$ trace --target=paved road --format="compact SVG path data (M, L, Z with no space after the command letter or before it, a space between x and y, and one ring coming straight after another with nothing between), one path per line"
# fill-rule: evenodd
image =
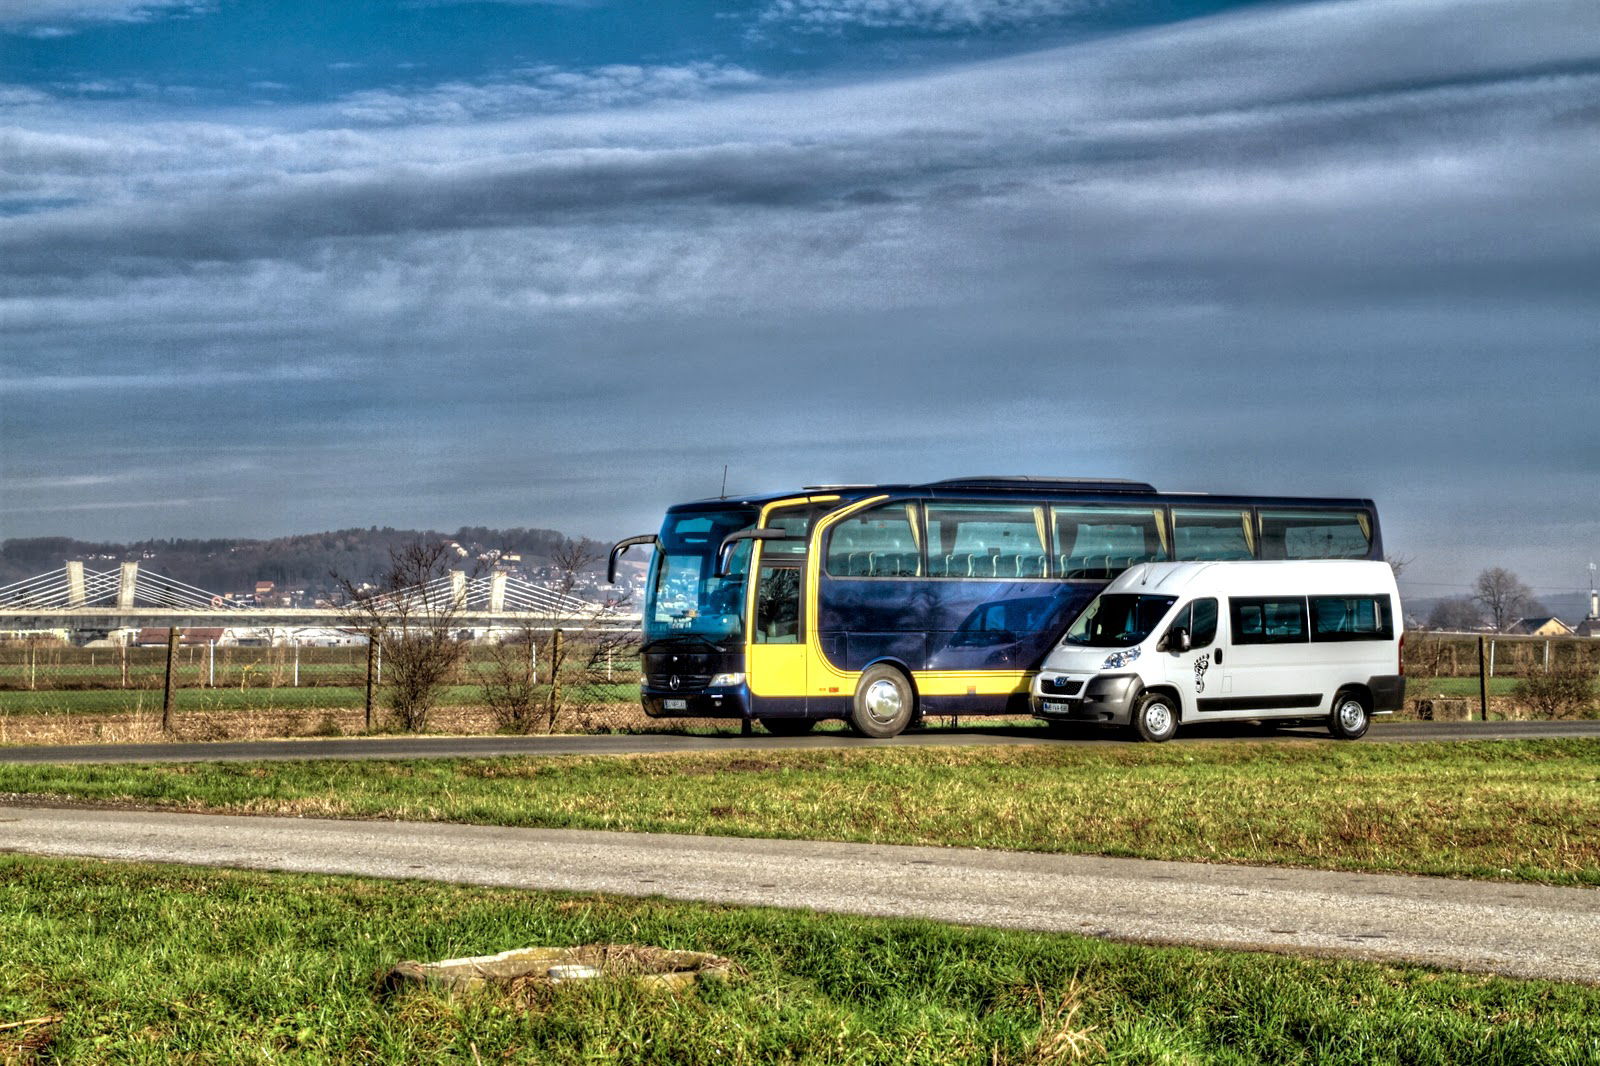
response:
M867 740L836 731L801 737L660 734L486 737L395 737L179 743L0 747L0 762L113 763L188 761L438 758L525 755L601 755L777 749L1059 744L1096 745L1128 743L1112 732L1078 739L1056 738L1037 726L917 730L888 740ZM1361 743L1486 739L1600 737L1600 722L1379 723ZM1266 742L1333 742L1324 729L1288 729L1269 735L1249 726L1215 726L1187 729L1174 743L1199 743L1244 739Z
M1141 942L1192 944L1416 962L1473 971L1600 983L1600 891L1437 879L956 849L387 822L366 822L0 806L0 851L432 880L524 888L648 895L749 905L806 906L830 912L921 917L955 922L1074 933Z

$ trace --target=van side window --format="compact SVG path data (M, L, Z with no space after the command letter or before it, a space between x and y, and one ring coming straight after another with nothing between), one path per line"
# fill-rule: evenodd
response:
M1306 601L1302 598L1247 598L1243 599L1230 599L1232 630L1232 643L1237 645L1256 644L1297 643L1307 642Z
M1386 594L1337 597L1310 597L1310 604L1313 639L1317 641L1392 640L1394 636L1390 597Z
M1170 626L1168 632L1176 628L1184 628L1189 631L1192 649L1199 650L1214 642L1217 634L1218 608L1216 599L1211 598L1194 600L1180 609Z
M1214 598L1197 599L1192 605L1191 634L1192 646L1196 649L1206 647L1215 641L1217 635L1218 613L1218 604Z

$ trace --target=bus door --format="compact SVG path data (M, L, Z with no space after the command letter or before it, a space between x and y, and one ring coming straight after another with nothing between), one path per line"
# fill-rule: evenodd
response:
M807 690L807 650L803 630L802 589L804 576L803 557L763 557L758 564L747 663L748 684L753 695L773 702L768 705L768 713L804 713Z

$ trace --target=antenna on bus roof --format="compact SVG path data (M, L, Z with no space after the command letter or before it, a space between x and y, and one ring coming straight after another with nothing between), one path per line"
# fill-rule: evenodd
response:
M726 489L726 481L728 468L727 464L724 464L722 475L722 480L720 494L720 498L725 500L727 498Z

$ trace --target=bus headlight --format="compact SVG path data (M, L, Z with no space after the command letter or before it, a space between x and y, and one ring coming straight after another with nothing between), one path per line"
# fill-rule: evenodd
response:
M744 673L721 673L713 676L709 683L709 687L733 687L742 684L745 679Z
M1117 669L1132 663L1140 657L1142 651L1138 646L1108 655L1102 665L1102 669Z

